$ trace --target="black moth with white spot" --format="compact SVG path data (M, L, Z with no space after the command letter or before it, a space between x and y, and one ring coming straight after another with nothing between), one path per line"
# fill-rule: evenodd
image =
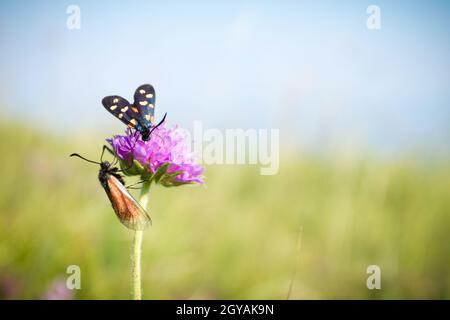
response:
M155 119L154 115L155 103L155 91L152 85L148 84L144 84L137 88L134 95L134 103L130 104L127 100L122 97L117 95L109 96L103 98L102 103L105 109L128 126L128 127L133 128L140 132L143 140L148 142L151 132L164 122L166 115L166 113L163 118L157 125L154 125Z

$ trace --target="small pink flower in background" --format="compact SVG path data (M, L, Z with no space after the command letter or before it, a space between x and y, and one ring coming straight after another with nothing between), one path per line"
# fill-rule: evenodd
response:
M195 158L189 147L190 143L177 126L169 128L162 124L153 131L150 137L149 141L143 141L139 133L127 130L126 135L117 135L108 141L113 147L115 154L122 160L121 166L127 175L149 175L155 178L155 182L165 186L175 186L196 183L203 184L203 167L197 163ZM142 166L141 170L136 170L136 166L131 168L132 161L136 160L141 167Z
M74 297L73 291L67 288L66 283L66 281L62 279L56 279L58 280L54 280L45 293L43 294L42 299L47 300L72 300Z
M15 299L19 299L23 291L23 286L20 280L15 275L4 270L0 270L0 300Z

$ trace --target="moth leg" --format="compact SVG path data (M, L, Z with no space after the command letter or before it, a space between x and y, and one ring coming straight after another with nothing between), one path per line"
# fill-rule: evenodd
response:
M108 150L109 151L111 155L115 156L115 155L112 149L111 150L108 146L104 145L103 146L102 151L100 159L100 162L103 162L103 158L105 150Z
M113 150L109 147L110 146L105 145L102 147L107 150L108 150L109 153L114 156L115 154Z
M138 187L134 187L137 185L141 184L145 182L146 182L150 181L148 179L146 180L142 180L140 181L127 186L125 187L128 189L141 189Z
M119 160L119 159L112 149L106 145L104 145L103 147L103 151L104 153L105 149L114 157L113 161L111 165L112 167L116 166Z

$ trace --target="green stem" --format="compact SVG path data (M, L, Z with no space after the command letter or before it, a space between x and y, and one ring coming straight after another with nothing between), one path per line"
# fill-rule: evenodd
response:
M142 300L141 277L141 250L143 235L143 230L136 230L135 232L133 245L132 266L132 274L133 300Z
M142 300L141 275L141 256L142 250L143 230L136 230L134 235L134 239L133 243L131 260L132 270L132 295L134 300ZM143 184L139 201L142 207L147 211L149 188L150 190L150 183L147 182Z

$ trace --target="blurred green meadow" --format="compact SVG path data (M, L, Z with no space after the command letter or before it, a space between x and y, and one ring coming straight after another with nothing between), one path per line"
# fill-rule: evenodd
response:
M450 165L446 159L422 161L418 155L386 159L348 154L310 156L283 151L278 175L261 177L258 166L210 166L206 168L206 186L167 189L152 186L149 212L154 224L145 232L142 263L144 299L332 299L341 298L374 299L450 298ZM92 159L98 159L102 142L102 137L60 138L24 127L18 129L4 124L0 128L2 138L0 176L0 299L43 299L56 282L65 282L68 265L78 265L81 269L81 289L73 291L73 299L130 299L130 250L133 234L119 223L97 179L98 167L67 156L72 152L78 152ZM381 269L381 290L368 290L366 286L368 265L378 265Z

